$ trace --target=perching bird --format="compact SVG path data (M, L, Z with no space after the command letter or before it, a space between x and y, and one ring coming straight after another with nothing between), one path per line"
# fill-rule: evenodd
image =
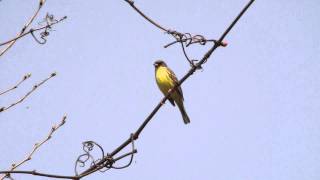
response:
M159 88L165 96L169 93L167 92L170 91L178 82L177 78L172 70L169 69L165 62L161 60L158 60L154 62L155 70L155 76L157 84ZM181 113L184 123L186 124L190 123L190 120L185 110L183 102L184 101L183 94L181 87L179 86L170 96L168 99L173 106L177 105Z

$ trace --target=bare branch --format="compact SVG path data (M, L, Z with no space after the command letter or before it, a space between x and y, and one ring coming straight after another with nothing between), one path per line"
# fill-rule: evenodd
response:
M17 163L12 164L10 170L11 171L15 170L17 168L28 161L30 161L35 152L44 144L48 141L50 140L53 135L59 128L65 124L67 116L65 114L62 119L60 123L57 125L52 126L52 127L49 133L46 137L47 138L43 139L40 143L35 143L33 148L30 153L26 156L26 158L21 161ZM0 176L0 180L2 180L6 178L8 176L10 176L10 174L6 174L5 176L1 177Z
M49 15L48 12L45 18L46 23L47 24L34 29L32 28L27 31L26 31L30 26L34 20L38 15L40 11L44 4L45 4L46 0L40 0L39 3L39 5L35 12L25 25L23 27L20 32L16 35L16 37L12 39L2 43L0 43L0 46L8 45L0 51L0 56L1 56L5 53L14 45L17 40L29 34L31 34L34 39L40 44L44 44L46 43L46 39L45 38L49 35L49 31L51 30L54 25L59 23L67 18L66 16L63 17L58 20L54 19L53 15ZM41 30L44 30L44 32L41 32L40 35L41 41L35 36L34 32L39 31Z
M0 92L0 96L9 92L13 90L18 88L20 84L21 84L29 78L31 77L31 74L29 73L25 75L24 75L22 79L16 84L12 87L2 92Z
M38 7L33 15L23 27L19 33L18 33L17 37L21 36L25 31L31 24L34 20L43 6L45 2L45 0L41 0L39 1L39 5ZM9 43L7 47L6 47L1 51L0 52L0 56L1 56L11 48L14 44L18 38L14 40Z
M80 179L76 177L78 176L70 176L56 175L44 173L36 172L38 171L34 170L32 171L0 171L0 174L26 174L38 176L47 177L53 178L66 179L73 179L71 180Z
M20 103L21 103L29 96L37 89L42 85L55 76L56 76L56 75L55 71L54 73L51 73L51 75L45 79L43 80L39 83L34 85L32 89L28 92L21 98L17 101L6 107L1 107L0 109L0 113L7 110Z

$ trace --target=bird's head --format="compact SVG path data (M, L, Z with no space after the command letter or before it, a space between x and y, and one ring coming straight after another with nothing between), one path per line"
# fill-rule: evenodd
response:
M153 63L155 64L153 64L155 68L159 68L158 67L162 66L166 67L167 66L165 62L161 60L158 60Z

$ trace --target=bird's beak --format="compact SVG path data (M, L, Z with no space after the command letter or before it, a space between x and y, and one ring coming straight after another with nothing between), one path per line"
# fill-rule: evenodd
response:
M154 67L156 67L158 65L155 63L153 63Z

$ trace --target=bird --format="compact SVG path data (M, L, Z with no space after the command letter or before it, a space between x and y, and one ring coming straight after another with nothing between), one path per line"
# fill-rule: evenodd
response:
M161 92L166 96L178 82L178 80L175 74L174 73L167 65L163 60L156 60L153 65L154 65L155 69L155 76L156 82ZM173 106L177 105L181 113L183 120L184 123L186 124L190 123L190 120L186 112L183 102L184 101L183 94L181 87L180 86L175 89L175 90L168 98L168 99Z

